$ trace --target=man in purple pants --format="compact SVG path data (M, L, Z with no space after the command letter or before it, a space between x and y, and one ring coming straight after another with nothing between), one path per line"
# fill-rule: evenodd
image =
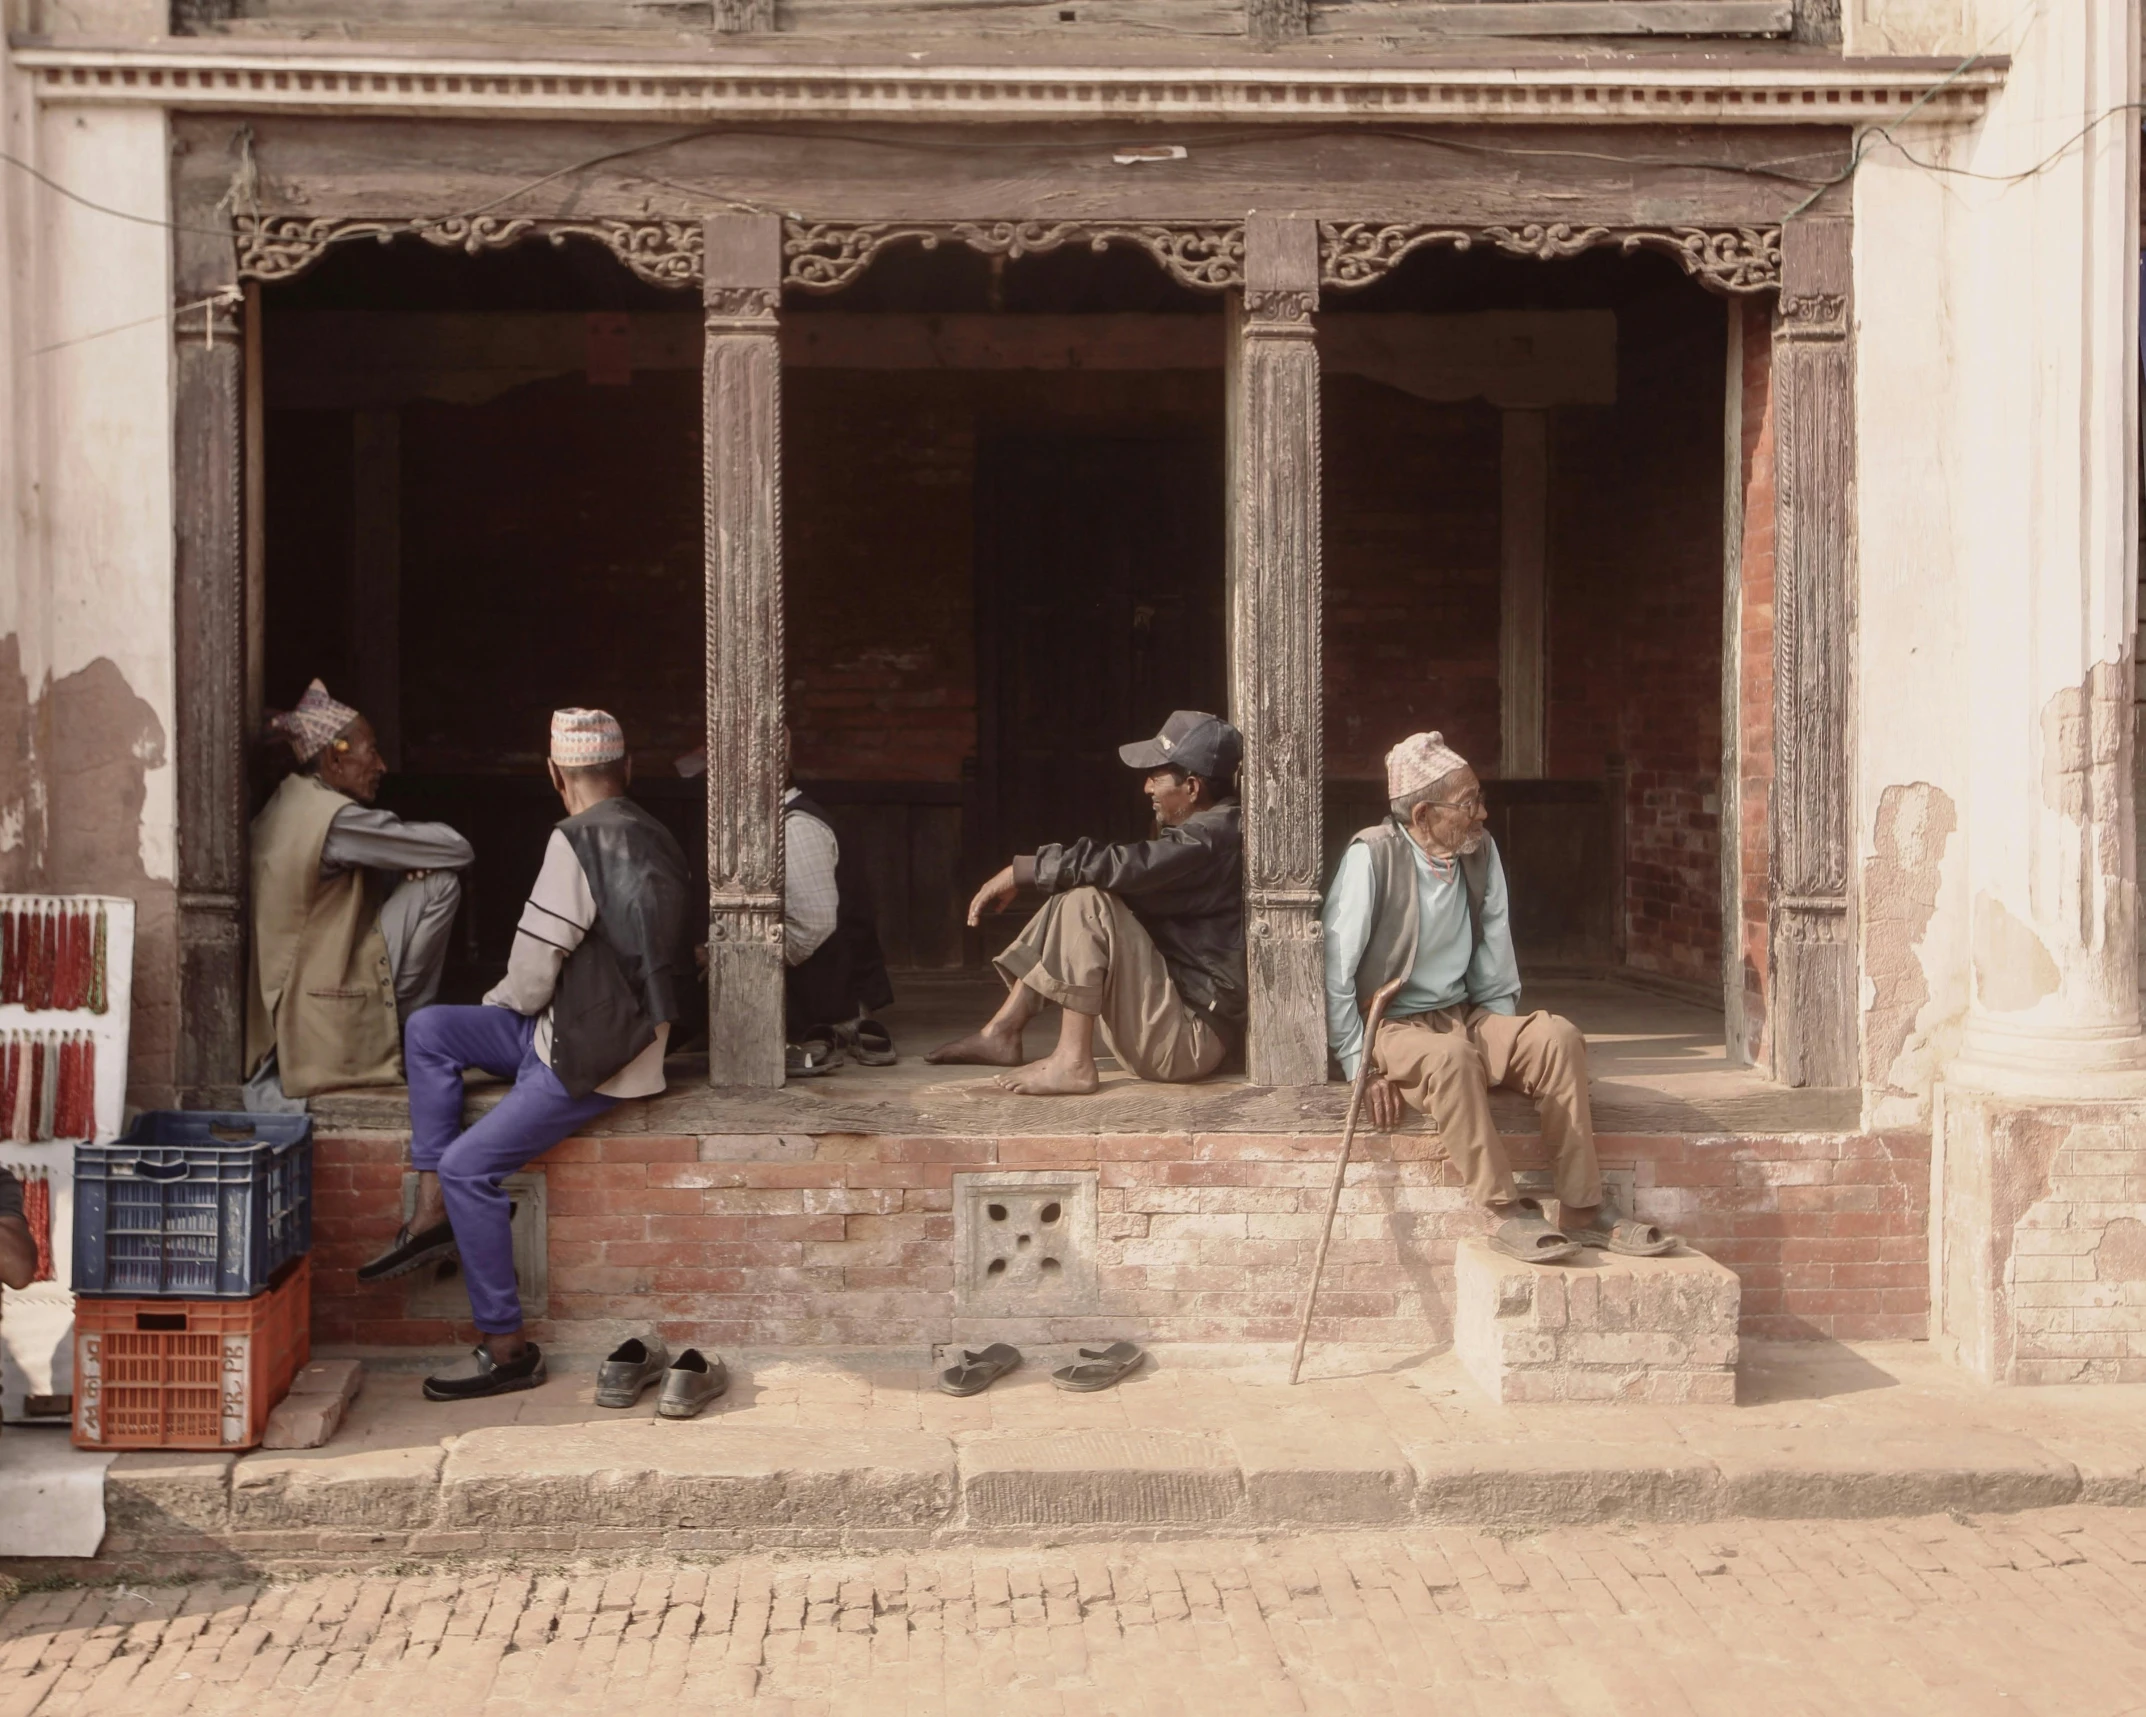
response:
M632 775L618 721L603 711L568 709L553 714L548 771L568 814L555 828L519 924L506 976L476 1007L434 1006L411 1015L403 1044L419 1190L416 1211L391 1250L360 1269L360 1281L380 1281L459 1253L480 1341L467 1367L427 1379L424 1392L432 1400L466 1399L534 1387L546 1379L542 1352L524 1336L511 1251L510 1206L501 1182L622 1099L660 1093L669 1030L695 969L688 929L692 893L686 860L669 831L625 795ZM465 1068L514 1080L497 1106L463 1130Z

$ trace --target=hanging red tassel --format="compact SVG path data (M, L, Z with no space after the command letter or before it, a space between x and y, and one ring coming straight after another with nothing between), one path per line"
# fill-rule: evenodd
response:
M19 1004L22 976L18 932L18 911L11 901L0 909L0 1004Z
M0 1035L0 1139L13 1139L19 1062L16 1040L13 1033Z
M108 957L106 908L100 904L95 912L90 991L87 1004L92 1012L101 1015L108 1010L107 962Z
M34 1173L25 1178L23 1186L23 1214L35 1247L36 1259L33 1281L55 1280L52 1240L52 1212L50 1182L44 1174Z
M55 951L52 1005L55 1010L69 1010L72 1006L70 999L72 972L72 914L62 905L54 912L54 939Z
M77 1137L75 1074L76 1055L74 1037L70 1034L60 1040L57 1053L58 1065L57 1094L55 1105L54 1138L65 1139Z

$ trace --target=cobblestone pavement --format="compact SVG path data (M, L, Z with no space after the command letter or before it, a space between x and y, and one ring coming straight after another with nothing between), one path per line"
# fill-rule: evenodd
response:
M1562 1713L2057 1714L2097 1717L2146 1712L2146 1513L2078 1507L2027 1515L1570 1530L1511 1540L1464 1531L923 1552L876 1557L563 1567L438 1567L250 1585L33 1591L0 1612L0 1717L350 1714L645 1712L750 1706L775 1712L1056 1713Z

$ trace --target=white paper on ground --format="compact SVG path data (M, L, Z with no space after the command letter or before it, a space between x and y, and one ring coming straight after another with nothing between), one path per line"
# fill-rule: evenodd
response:
M87 1557L95 1555L105 1531L104 1487L106 1471L114 1458L113 1452L74 1449L63 1427L12 1429L0 1435L0 1557Z

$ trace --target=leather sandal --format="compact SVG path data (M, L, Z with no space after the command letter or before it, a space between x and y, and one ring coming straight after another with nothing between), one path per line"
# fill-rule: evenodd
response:
M787 1045L785 1053L786 1077L793 1079L823 1076L839 1069L846 1059L845 1052L832 1033L815 1031L798 1042Z
M1096 1392L1113 1387L1142 1364L1146 1356L1143 1348L1130 1341L1120 1341L1101 1349L1077 1349L1082 1362L1059 1368L1051 1374L1054 1387L1071 1392Z
M874 1067L895 1065L898 1060L889 1032L883 1023L875 1019L864 1018L838 1028L838 1041L850 1057L861 1065Z
M1640 1257L1662 1256L1682 1249L1682 1236L1667 1233L1656 1225L1637 1219L1604 1212L1610 1221L1568 1228L1565 1232L1582 1246L1606 1250L1615 1254Z
M1516 1200L1516 1214L1501 1222L1490 1238L1493 1248L1505 1255L1528 1263L1545 1264L1567 1261L1579 1253L1580 1244L1543 1217L1541 1204L1531 1197Z
M960 1363L942 1372L936 1384L940 1391L953 1396L965 1397L981 1393L1001 1376L1019 1367L1023 1356L1010 1344L996 1343L979 1352L963 1351Z

